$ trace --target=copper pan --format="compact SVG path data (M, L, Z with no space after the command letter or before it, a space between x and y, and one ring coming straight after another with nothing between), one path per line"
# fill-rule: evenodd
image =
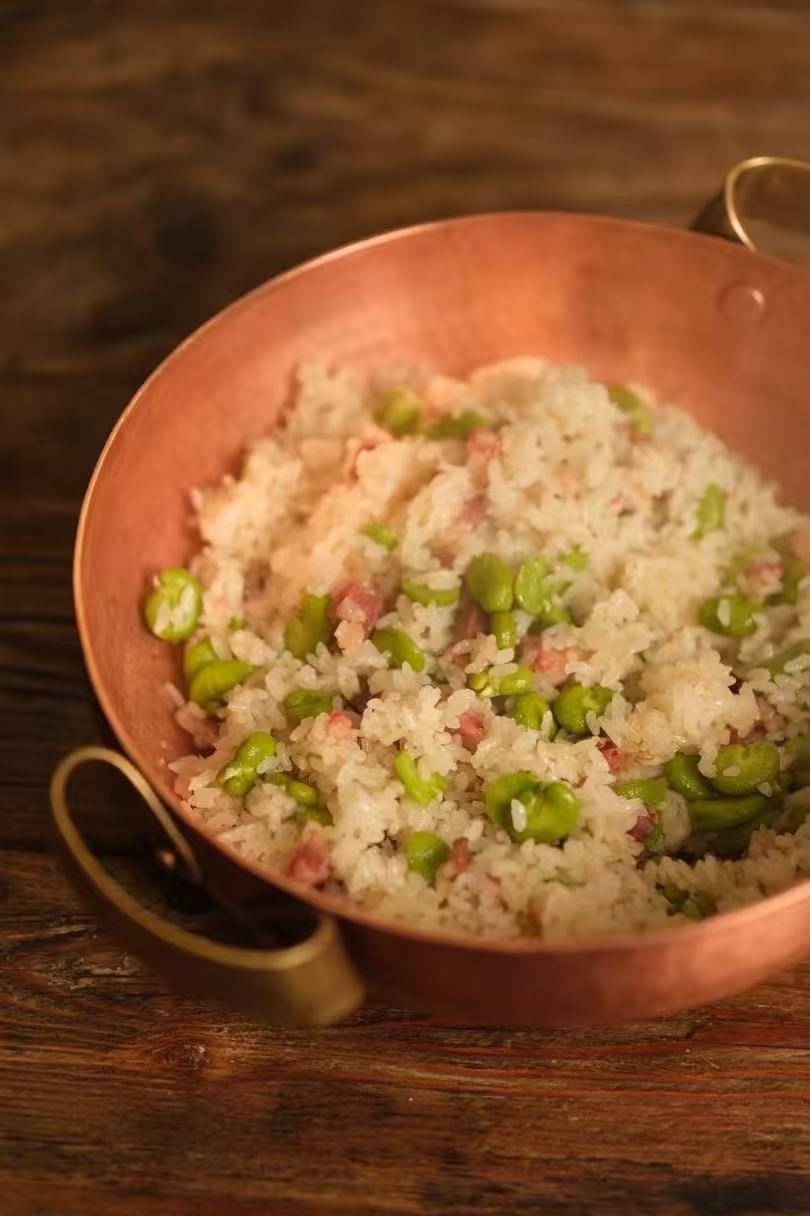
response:
M640 223L568 214L512 213L449 220L396 232L327 255L258 288L213 319L175 351L136 394L105 447L84 501L75 554L75 597L80 635L93 687L128 759L95 748L69 757L54 776L53 805L57 840L66 863L97 907L109 913L132 946L166 971L277 1021L328 1022L358 1006L366 979L463 1023L538 1025L598 1024L671 1012L741 991L810 953L810 883L693 926L559 945L533 940L496 941L411 931L278 874L269 877L208 836L173 793L166 760L189 749L159 689L177 676L178 653L144 631L138 608L151 571L184 561L196 545L188 524L190 488L236 470L245 444L273 426L290 394L292 370L306 356L366 369L407 359L454 373L525 351L584 365L599 379L645 383L661 398L685 408L780 483L788 500L810 511L810 396L810 273L729 242ZM238 950L183 932L137 905L95 861L73 825L64 791L73 768L90 759L109 759L130 777L166 827L173 856L223 903L260 929L253 946ZM273 892L281 891L309 908L315 930L289 949L264 949Z

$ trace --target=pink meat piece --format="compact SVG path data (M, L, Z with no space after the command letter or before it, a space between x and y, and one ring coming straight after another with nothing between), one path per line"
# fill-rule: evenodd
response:
M480 743L486 735L486 728L483 718L477 713L470 711L465 711L459 717L459 724L458 728L449 732L453 737L458 739L468 751L474 752Z
M577 652L574 648L553 649L544 647L542 637L538 636L529 636L523 639L520 648L521 659L535 671L557 676L564 672L567 664L576 656Z
M467 444L469 456L488 461L499 455L502 450L501 440L495 432L486 428L475 428L467 438Z
M374 587L355 582L349 582L331 595L329 613L332 620L336 622L348 621L362 624L367 635L373 630L382 611L384 602L382 594Z
M606 762L611 773L615 773L620 772L627 765L629 758L626 753L608 738L600 738L597 742L597 746Z
M314 836L309 836L300 842L293 853L288 869L289 875L296 880L310 886L317 886L323 884L328 878L331 872L331 866L328 854L323 841Z
M637 841L644 842L650 834L654 831L656 824L656 819L650 812L645 810L637 819L636 822L630 830L629 835Z
M327 731L332 734L345 734L353 729L353 723L351 718L345 711L338 709L332 709L327 716Z
M450 856L445 866L444 873L449 879L455 879L468 868L471 860L470 843L467 837L459 837L452 842Z

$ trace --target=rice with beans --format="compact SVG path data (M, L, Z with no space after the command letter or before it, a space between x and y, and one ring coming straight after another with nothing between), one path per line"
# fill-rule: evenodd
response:
M299 369L296 399L282 427L251 445L239 477L193 493L201 546L190 566L204 592L191 643L208 638L214 658L243 661L243 680L203 708L172 687L178 720L193 740L193 752L171 762L177 793L213 834L273 874L286 873L410 925L490 936L541 935L552 940L645 929L737 907L789 886L810 872L810 831L791 739L803 736L810 693L810 659L795 645L781 666L768 660L810 636L810 583L799 560L810 536L807 520L782 505L758 473L683 413L595 383L582 371L527 357L479 369L465 381L403 369L369 380L311 363ZM732 837L696 831L689 801L673 787L664 768L676 754L696 757L700 778L712 780L720 748L763 741L777 745L780 768L753 795L768 811ZM544 618L511 603L515 645L495 636L493 618L471 594L469 572L484 553L513 573L540 556L552 607ZM555 841L526 837L528 802L515 795L493 816L486 797L499 777L523 773L539 799L552 783L574 793L576 824ZM254 732L268 732L276 742L242 796L225 791L220 774ZM296 658L284 643L304 597L326 597L328 626L312 655ZM555 702L572 685L606 690L598 707L586 710L583 731L555 730ZM509 678L525 672L548 710L531 726L518 721ZM320 691L320 712L297 723L283 707L292 690ZM423 660L421 668L380 645L390 629L400 631ZM428 868L414 863L407 844L419 832L441 847ZM745 635L727 636L741 602L753 613ZM419 412L404 421L379 408L392 400ZM657 800L632 793L657 778ZM716 629L706 627L705 604L715 598ZM309 788L309 815L290 782ZM402 592L415 583L427 604ZM401 779L403 752L414 780Z

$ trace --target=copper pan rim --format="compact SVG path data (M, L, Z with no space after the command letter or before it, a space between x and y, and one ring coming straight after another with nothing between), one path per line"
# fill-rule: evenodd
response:
M545 957L553 956L622 955L660 950L675 940L698 942L710 937L720 939L743 933L753 924L810 902L810 878L741 908L719 913L703 922L652 929L641 933L584 937L556 942L533 938L499 938L421 929L365 911L345 897L323 893L259 866L207 831L205 825L188 812L173 792L169 804L174 815L224 857L262 882L283 891L316 910L394 938L475 953ZM327 263L348 258L357 252L400 241L426 231L451 231L486 223L533 217L582 222L589 227L655 233L675 243L717 243L717 238L660 224L588 214L573 215L568 211L518 211L481 213L432 221L391 230L344 245L296 265L252 289L212 316L169 352L134 394L116 422L100 454L88 484L78 520L73 559L73 593L78 632L91 685L106 718L126 755L142 772L148 768L148 759L131 737L125 718L118 714L95 663L81 587L81 571L86 530L93 507L94 489L109 455L142 398L168 365L187 348L203 339L207 331L226 316L236 315L257 296L273 294L290 282ZM777 263L781 274L803 276L807 273L741 244L725 244L725 255L738 261L741 268L750 266L751 256L768 263Z

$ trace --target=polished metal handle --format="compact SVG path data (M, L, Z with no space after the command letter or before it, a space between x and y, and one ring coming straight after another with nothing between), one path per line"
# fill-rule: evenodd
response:
M778 157L754 157L735 165L726 175L721 189L697 215L690 226L693 230L739 242L752 250L778 257L801 266L810 266L810 163Z
M64 757L52 776L50 795L55 842L65 868L91 906L118 934L127 946L158 970L204 994L251 1011L270 1023L289 1025L323 1025L333 1023L357 1009L364 999L364 985L344 946L335 919L312 912L317 921L311 936L286 948L268 949L233 946L188 931L146 909L109 874L85 843L73 819L68 800L68 785L73 774L82 765L97 761L114 767L132 784L167 837L184 871L201 883L205 877L191 847L141 773L123 755L102 747L84 747Z

